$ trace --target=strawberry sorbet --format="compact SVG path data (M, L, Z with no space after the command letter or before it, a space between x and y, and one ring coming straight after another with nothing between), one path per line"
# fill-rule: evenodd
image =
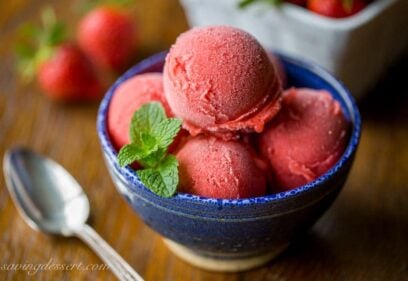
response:
M345 148L347 140L348 123L344 116L340 105L328 92L308 89L296 89L292 88L283 93L282 109L275 119L269 124L260 138L260 147L262 152L269 160L272 168L274 179L273 187L283 190L288 190L307 183L317 178L333 166L341 156Z
M154 101L159 102L163 105L168 116L172 116L171 111L165 99L163 91L163 85L162 74L158 73L147 73L132 77L118 87L113 96L109 107L108 118L108 130L112 139L114 146L119 149L126 144L130 143L129 130L132 117L135 111L140 108L143 104Z
M180 150L176 156L179 162L180 183L179 187L179 191L197 195L215 198L234 199L261 196L266 193L266 181L262 166L252 150L248 145L235 141L226 141L213 137L198 136L189 140Z
M204 132L213 133L224 139L230 139L243 132L261 132L266 122L270 120L280 109L281 84L275 69L261 45L249 34L239 29L226 26L211 26L207 27L194 28L180 35L168 54L164 68L164 82L165 94L172 110L176 116L183 119L183 125L193 136Z

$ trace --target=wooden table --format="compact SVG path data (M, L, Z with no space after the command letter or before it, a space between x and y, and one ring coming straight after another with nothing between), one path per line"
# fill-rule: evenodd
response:
M224 274L207 272L193 267L180 260L170 253L159 236L143 224L114 188L103 163L95 128L97 105L64 105L52 103L42 95L35 84L23 85L15 75L12 51L16 37L15 33L20 24L28 20L38 21L39 10L48 1L38 0L15 0L0 2L0 157L10 147L19 144L28 146L55 159L68 169L86 190L92 206L92 226L147 280L277 280L370 280L408 280L408 93L397 89L405 82L408 69L407 60L402 60L360 105L364 122L361 144L347 184L332 208L327 212L306 237L292 245L289 250L267 266L240 274ZM31 230L19 216L8 195L1 172L0 179L0 266L12 264L74 264L101 264L100 260L78 240L52 237ZM136 1L136 16L138 20L140 35L139 59L168 47L180 32L188 28L182 11L176 0ZM109 271L59 270L42 271L29 275L26 271L0 270L0 280L116 280ZM52 1L60 18L74 24L79 17L68 12L72 1Z

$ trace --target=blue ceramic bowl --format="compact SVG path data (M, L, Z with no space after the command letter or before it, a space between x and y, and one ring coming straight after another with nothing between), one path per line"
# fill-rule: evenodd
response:
M254 198L233 200L205 198L188 194L179 193L168 199L160 197L151 192L141 183L136 174L130 167L120 168L117 161L117 152L114 148L109 137L106 124L109 104L116 88L132 76L147 72L161 72L166 54L164 51L137 64L115 82L102 101L98 112L97 129L106 164L116 187L146 224L162 235L173 252L193 264L212 270L233 271L248 269L266 262L279 253L294 239L310 228L332 203L346 181L360 138L361 121L358 109L351 95L345 87L325 70L315 65L283 55L279 55L287 73L289 86L328 90L340 103L351 126L350 138L344 154L335 166L313 182L290 191Z

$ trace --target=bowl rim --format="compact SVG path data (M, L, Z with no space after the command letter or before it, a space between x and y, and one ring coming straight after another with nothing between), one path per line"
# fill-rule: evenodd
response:
M150 192L153 197L163 200L189 201L193 203L202 203L214 205L234 205L261 204L283 200L298 196L314 189L328 181L331 178L345 165L352 160L359 143L361 134L361 117L356 103L353 97L349 91L344 85L325 69L312 62L290 56L281 52L273 51L280 59L304 69L325 80L336 90L350 112L350 121L352 129L349 137L349 141L341 157L334 166L325 173L310 183L300 186L291 190L262 196L240 199L224 199L203 197L201 196L178 192L173 196L169 198L165 198L155 194L145 187L138 177L135 171L128 166L124 167L119 167L117 160L117 153L111 142L107 129L106 122L109 105L116 88L125 81L137 74L142 73L148 67L164 61L167 51L164 51L153 55L141 61L132 67L116 80L114 84L110 87L100 103L97 116L97 131L103 154L114 163L109 163L108 169L112 168L129 182L135 183L135 187L128 184L124 185L130 190L135 192L139 189Z

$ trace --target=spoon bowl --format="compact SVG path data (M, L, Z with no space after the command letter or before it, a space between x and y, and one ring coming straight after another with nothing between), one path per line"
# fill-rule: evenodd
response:
M26 148L19 147L9 150L4 157L4 174L9 192L18 210L27 223L34 229L48 233L66 236L76 236L88 244L109 267L119 280L132 281L143 281L142 277L105 242L86 222L89 216L90 208L88 198L79 184L61 165Z
M13 149L6 153L4 160L4 170L9 191L21 214L32 228L43 231L50 234L58 234L66 236L72 236L74 229L78 229L87 221L90 211L90 206L87 197L78 183L66 170L53 160L45 158L25 148L20 147Z

